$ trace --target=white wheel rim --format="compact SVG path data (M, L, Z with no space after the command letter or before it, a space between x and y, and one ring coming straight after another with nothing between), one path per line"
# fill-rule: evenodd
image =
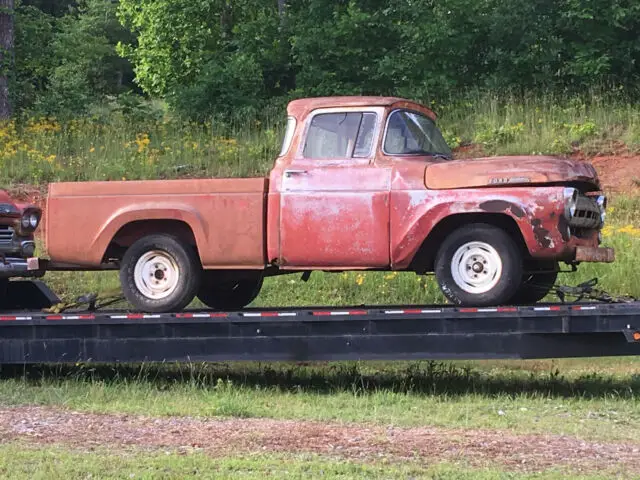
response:
M134 281L137 288L141 294L150 299L156 300L166 298L176 290L180 276L180 271L173 257L166 252L159 250L152 250L142 255L135 264L134 273Z
M502 270L502 262L498 253L491 245L484 242L476 241L466 243L457 249L452 258L451 267L451 271L453 279L457 286L466 292L474 294L481 294L490 291L500 281Z

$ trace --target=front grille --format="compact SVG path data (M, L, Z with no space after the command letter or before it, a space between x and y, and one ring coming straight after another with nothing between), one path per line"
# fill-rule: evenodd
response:
M602 227L602 222L601 213L597 203L593 198L582 195L580 195L577 201L575 214L573 216L569 221L569 226L576 228L598 229Z
M14 233L14 229L10 226L4 225L0 225L0 248L4 248L9 247L12 245Z

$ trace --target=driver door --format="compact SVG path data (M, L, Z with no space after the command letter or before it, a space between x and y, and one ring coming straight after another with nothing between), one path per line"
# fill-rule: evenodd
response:
M391 169L379 167L373 161L376 141L381 127L379 115L374 112L319 112L311 118L305 140L297 156L283 173L281 188L280 215L280 263L283 269L309 268L328 269L385 267L390 263L389 226L389 204Z

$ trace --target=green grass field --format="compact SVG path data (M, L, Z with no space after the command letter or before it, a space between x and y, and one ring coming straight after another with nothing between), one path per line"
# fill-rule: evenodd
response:
M18 445L0 446L0 475L6 478L17 479L60 480L88 478L113 479L133 478L138 479L174 479L178 478L239 479L289 478L294 479L324 478L353 479L388 479L392 478L417 479L495 480L501 479L524 480L560 480L566 477L566 472L550 469L546 471L533 473L515 473L499 468L474 468L444 462L425 467L417 462L390 465L382 461L366 464L361 462L338 460L306 455L255 455L248 458L229 457L213 458L203 453L182 454L174 452L156 453L133 451L116 454L105 449L95 450L89 453L52 447L35 448ZM580 476L589 480L612 478L605 474Z

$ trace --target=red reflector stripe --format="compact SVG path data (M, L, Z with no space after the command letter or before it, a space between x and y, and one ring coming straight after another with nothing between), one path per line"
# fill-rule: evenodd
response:
M349 311L349 315L364 315L368 314L368 311L364 310L352 310L354 311Z
M464 313L475 313L479 310L476 308L461 308L460 307L459 312Z
M261 312L260 316L265 317L276 317L278 316L278 312Z
M13 316L0 316L0 321L11 321L16 320L17 317Z
M127 314L126 317L128 319L140 319L144 318L144 314Z
M550 306L550 310L553 311L557 311L561 310L561 307L559 306Z
M314 310L313 315L318 316L330 316L331 314L331 312L329 311L315 311Z
M46 318L44 319L48 320L59 320L63 319L63 316L61 315L52 315L44 317Z
M420 309L406 309L402 311L404 312L402 313L407 314L421 314L422 312L422 310Z
M497 310L499 312L516 312L518 308L514 307L498 307Z

